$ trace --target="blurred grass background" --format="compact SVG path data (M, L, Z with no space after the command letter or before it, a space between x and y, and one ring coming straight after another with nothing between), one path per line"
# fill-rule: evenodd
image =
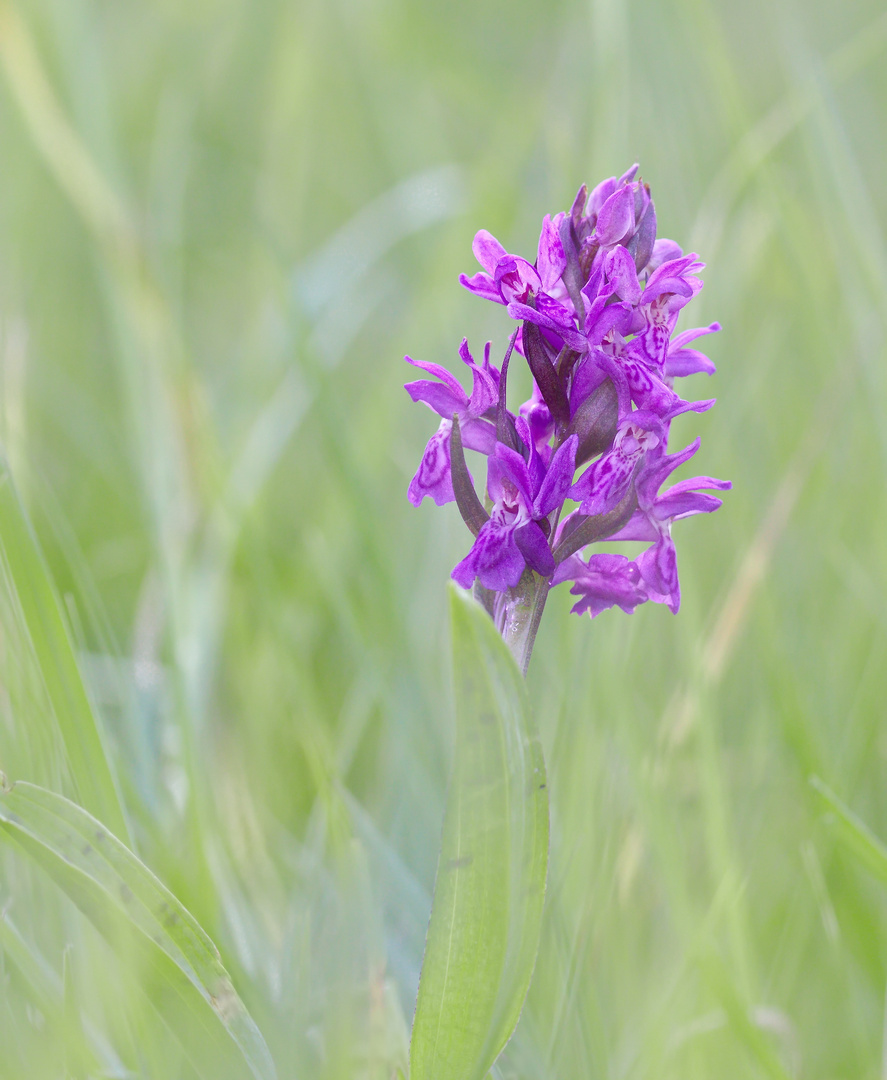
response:
M411 509L404 493L435 421L403 394L404 354L453 365L460 339L504 351L508 320L457 287L478 227L532 258L542 215L568 206L576 190L639 162L656 200L661 233L700 253L709 269L691 324L723 323L709 350L720 371L687 387L687 396L718 396L715 410L676 422L676 438L704 437L694 469L735 482L720 514L677 526L684 604L677 620L656 606L579 621L559 591L550 599L529 677L550 769L553 847L543 945L527 1007L497 1071L504 1078L885 1077L885 890L836 843L809 777L819 775L881 836L887 836L887 506L887 254L883 192L887 152L887 15L875 0L746 3L634 0L420 4L412 0L1 0L0 7L0 418L4 451L67 611L92 699L103 723L139 853L210 931L286 1077L389 1079L404 1062L439 841L450 731L445 582L468 540L454 507ZM61 893L16 855L0 857L0 1077L63 1076L69 1016L56 1016L16 958L11 925L27 957L67 992L120 1059L117 1074L164 1078L192 1074L109 950ZM31 635L7 568L0 575L0 769L77 797L45 683L50 656Z

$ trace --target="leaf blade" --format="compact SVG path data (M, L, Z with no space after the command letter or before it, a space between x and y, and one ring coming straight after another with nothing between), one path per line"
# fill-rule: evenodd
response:
M0 836L10 839L43 868L114 946L123 943L157 983L162 1002L161 1015L179 1039L201 1076L244 1075L244 1067L258 1080L275 1080L276 1072L264 1039L235 991L213 942L183 905L130 850L87 811L59 795L29 783L20 782L0 793ZM230 1071L235 1047L242 1065Z
M817 791L834 815L835 832L845 848L852 852L857 858L882 884L887 885L887 847L876 835L837 795L834 791L817 776L811 776L810 785Z
M14 590L52 708L78 795L86 809L107 823L113 832L128 843L129 835L121 799L99 727L81 676L62 609L37 540L14 486L8 466L0 459L0 560L5 566L8 584Z
M440 858L410 1048L411 1080L482 1080L514 1031L529 986L539 941L548 859L548 801L543 758L520 672L488 616L470 597L452 588L451 609L456 700L456 736L452 778L445 815Z

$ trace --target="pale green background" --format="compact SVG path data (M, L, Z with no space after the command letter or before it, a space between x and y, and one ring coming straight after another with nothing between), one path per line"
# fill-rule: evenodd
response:
M528 1005L500 1068L501 1078L881 1078L887 951L884 889L836 845L808 777L819 774L880 835L887 837L887 639L885 126L887 122L887 15L875 0L773 4L651 0L539 3L394 0L33 0L0 5L0 411L3 445L70 613L94 696L106 721L143 856L210 930L287 1078L388 1078L405 1057L441 823L449 733L445 580L470 540L454 508L409 507L405 489L436 420L403 393L404 355L456 366L459 340L504 350L509 320L456 285L480 226L532 258L542 216L568 206L577 188L639 164L655 198L661 231L706 260L706 287L685 324L723 323L709 350L719 374L684 383L688 396L718 396L715 410L676 423L675 439L704 439L693 469L734 481L722 512L676 525L684 603L678 619L659 606L577 620L563 589L549 601L529 679L550 767L553 850L542 950ZM65 943L82 1007L99 1028L133 1023L141 1002L118 991L113 957L58 892L14 857L0 859L0 904L58 972ZM0 769L66 791L64 770L38 719L45 706L34 659L5 600L0 645ZM0 954L0 1077L60 1076L60 1039L36 1013ZM142 1076L190 1075L145 1018Z

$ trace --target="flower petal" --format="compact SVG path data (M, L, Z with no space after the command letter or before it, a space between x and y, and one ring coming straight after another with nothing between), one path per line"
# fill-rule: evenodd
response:
M449 444L452 421L443 420L437 431L428 442L419 467L409 486L408 493L409 501L415 506L419 506L425 496L430 496L438 506L454 501L451 473Z
M674 337L671 343L672 348L680 349L699 337L720 331L721 326L718 322L714 322L706 327L694 328L684 331Z
M404 356L405 361L414 366L437 378L449 388L455 396L460 397L466 404L468 399L463 388L456 377L445 367L434 363L414 360L408 356Z
M426 380L422 380L405 384L404 388L414 402L421 402L427 405L442 417L451 419L454 413L460 413L468 403L463 394L458 398L448 387Z
M689 349L681 349L674 351L670 349L667 356L664 368L664 374L670 378L685 377L697 373L714 374L716 370L715 364L704 354L697 350Z
M459 283L469 291L483 298L501 304L505 302L495 281L487 273L478 273L470 277L462 273L459 277Z
M531 481L527 464L521 454L500 442L495 447L494 455L490 459L490 491L492 495L495 491L494 482L500 485L502 476L506 476L518 490L522 499L528 511L533 502Z
M634 305L638 304L641 294L641 287L638 281L637 272L634 260L625 248L621 246L617 246L608 251L604 263L604 267L607 278L615 287L615 291L620 299Z
M536 267L540 277L543 290L550 291L562 276L567 264L566 256L559 234L559 223L566 216L561 212L553 219L547 214L544 219L539 242Z
M650 599L667 605L675 615L680 607L680 589L678 577L675 546L669 534L663 534L656 543L640 555L637 560L637 566L645 583L650 587L651 592Z
M465 448L489 455L493 453L496 443L496 432L495 427L491 422L469 416L461 421L461 427L462 441Z
M481 528L467 556L454 569L451 575L454 580L465 588L470 588L476 577L481 581L481 586L501 592L513 587L517 584L525 568L525 561L516 544L513 527L504 527L491 520Z
M538 573L547 578L551 577L555 570L554 558L547 540L539 525L535 521L531 521L516 530L514 534L516 544L527 565Z
M534 296L542 289L542 283L536 268L526 260L517 256L507 255L499 261L494 274L494 280L499 287L503 298L506 303L513 301L525 302L530 295Z
M579 602L572 608L572 612L578 614L586 613L593 617L610 608L617 605L628 614L633 613L636 607L649 599L637 564L618 554L599 554L591 556L587 565L575 556L577 563L574 586L569 592L580 597Z
M616 190L605 202L599 212L594 235L595 241L602 247L614 244L623 239L634 227L634 193L631 186L625 185Z
M477 231L472 244L472 250L478 262L490 275L494 274L497 265L501 259L507 255L506 250L496 238L486 230Z
M586 338L573 329L569 329L566 323L572 324L572 316L560 305L556 306L561 309L557 313L560 319L562 311L566 317L563 322L555 321L548 312L539 311L523 303L517 302L512 302L507 305L508 314L514 319L531 322L539 326L552 330L565 343L577 351L584 353L588 348L588 342ZM557 304L555 300L550 304Z
M557 449L553 456L533 507L533 517L537 519L546 517L558 506L562 504L571 486L575 469L575 460L578 443L578 436L573 434Z

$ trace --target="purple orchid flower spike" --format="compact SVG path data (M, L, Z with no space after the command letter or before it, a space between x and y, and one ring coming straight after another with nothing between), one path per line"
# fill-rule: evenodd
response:
M429 441L418 470L410 484L408 496L413 505L419 506L425 496L430 496L437 505L443 505L454 500L449 446L453 415L459 416L464 446L488 455L495 447L495 423L483 418L497 402L499 371L489 363L489 343L486 347L483 366L477 365L468 349L467 339L463 339L459 349L461 358L470 368L473 379L472 393L468 396L455 376L439 365L405 358L407 362L435 376L440 381L420 380L406 384L405 388L414 401L421 401L443 417L437 431Z
M471 394L441 366L410 361L433 377L406 385L411 397L426 404L442 418L408 491L417 506L427 494L439 505L454 500L475 538L470 551L452 572L459 585L474 586L525 671L549 588L568 580L578 601L572 610L594 617L613 606L629 613L648 600L679 610L680 594L672 524L683 517L716 510L729 483L702 476L659 490L671 472L696 452L698 441L675 455L666 453L671 422L678 414L709 409L713 401L685 401L675 389L675 379L716 370L713 362L693 345L697 339L720 329L719 323L675 333L680 312L701 291L703 262L673 241L658 237L654 202L635 165L620 177L609 177L590 192L583 184L569 210L544 217L534 262L510 253L485 229L476 234L472 248L482 271L459 280L470 292L501 305L517 324L500 372L490 364L488 346L482 365L475 364L464 341L459 353L472 372ZM506 376L512 349L526 360L532 379L532 395L513 413L507 407ZM462 451L466 447L488 456L486 510L479 500ZM587 550L602 540L647 542L647 548L636 558Z

